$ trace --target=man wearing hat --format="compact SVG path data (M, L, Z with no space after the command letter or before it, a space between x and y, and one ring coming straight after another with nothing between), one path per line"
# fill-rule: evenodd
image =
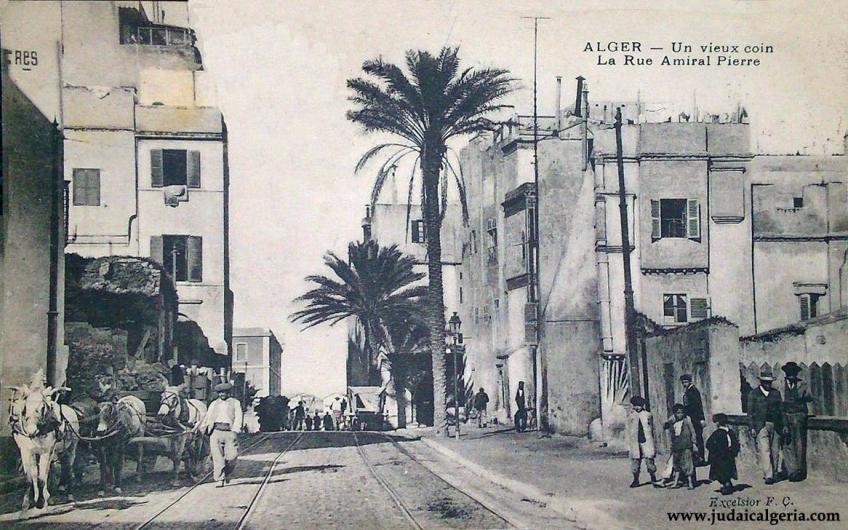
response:
M215 389L218 398L210 404L202 426L203 431L210 436L210 450L213 462L213 475L216 482L220 481L220 487L229 482L238 454L237 433L241 431L243 420L241 403L236 399L229 396L233 386L227 382L216 384Z
M635 395L630 401L632 406L626 420L626 431L629 453L631 461L631 471L633 479L629 487L634 488L640 485L639 477L642 459L645 461L645 466L655 487L659 487L656 475L656 467L655 460L656 452L654 440L654 428L652 414L646 408L646 402L644 398Z
M794 482L804 480L807 473L806 464L808 403L813 401L805 383L798 377L801 369L796 363L790 361L781 368L785 375L785 382L783 400L784 421L781 442L781 448L789 480Z
M697 451L695 457L696 463L703 462L704 456L704 447L703 430L706 424L704 411L700 391L693 385L693 379L691 374L684 374L679 378L684 388L682 403L686 414L690 419L695 432Z
M765 484L773 484L775 480L776 466L779 454L780 438L779 434L782 432L783 420L781 393L771 386L774 379L772 368L766 365L761 370L759 376L760 383L758 387L751 390L748 395L747 412L749 420L750 433L755 439L759 462L764 478Z

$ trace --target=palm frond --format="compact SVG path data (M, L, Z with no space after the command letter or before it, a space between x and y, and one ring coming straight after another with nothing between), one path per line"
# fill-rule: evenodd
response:
M359 160L355 166L354 173L357 173L365 167L372 157L376 155L384 149L391 147L399 147L414 150L418 150L415 146L397 143L383 143L368 149Z

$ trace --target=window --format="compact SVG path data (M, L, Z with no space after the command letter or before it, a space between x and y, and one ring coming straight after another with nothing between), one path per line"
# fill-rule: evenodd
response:
M651 200L652 234L652 239L656 240L664 238L679 238L700 239L700 208L698 199L663 199L659 200Z
M161 263L166 271L172 276L175 281L202 282L202 237L179 235L151 236L151 258Z
M687 295L683 294L665 294L663 297L663 312L665 323L685 323L688 321L687 300Z
M424 222L423 220L414 220L411 222L412 242L415 243L426 243L426 234Z
M477 253L478 251L477 233L475 229L471 231L470 240L470 252L472 255Z
M793 197L793 208L802 208L803 206L803 197Z
M459 290L459 303L462 304L463 302L463 289L460 285Z
M85 169L75 168L73 171L73 204L76 206L100 206L100 169Z
M497 252L497 226L494 217L487 220L487 261L489 265L497 264L498 257Z
M819 314L818 302L821 295L815 294L802 294L799 296L800 310L800 320L806 320L817 317Z
M151 154L151 187L159 187L177 185L185 185L191 188L200 188L200 152L174 149L152 149Z
M525 231L521 231L521 262L522 266L526 271L527 265L527 240Z
M236 344L235 356L233 360L234 362L245 363L247 362L247 344L243 343Z

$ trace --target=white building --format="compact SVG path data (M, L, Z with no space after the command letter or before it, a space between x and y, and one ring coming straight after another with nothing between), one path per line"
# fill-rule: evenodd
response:
M210 104L202 63L188 19L188 4L155 2L52 2L10 4L3 13L3 44L12 57L12 75L47 117L55 117L63 128L66 192L68 207L68 252L88 256L126 255L150 257L162 263L177 283L181 314L197 322L217 354L230 354L233 297L229 285L227 136L221 112ZM36 30L31 21L41 22Z

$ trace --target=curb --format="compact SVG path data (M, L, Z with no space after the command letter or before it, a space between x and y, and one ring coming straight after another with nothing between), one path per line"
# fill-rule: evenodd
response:
M537 487L518 480L508 478L493 471L462 456L431 438L422 437L421 441L430 448L446 457L467 468L474 473L533 502L537 502L547 506L562 516L566 520L575 524L577 528L585 529L592 528L591 522L598 523L598 513L588 513L582 514L566 500L554 494L547 493ZM627 526L619 523L615 527L623 528Z

